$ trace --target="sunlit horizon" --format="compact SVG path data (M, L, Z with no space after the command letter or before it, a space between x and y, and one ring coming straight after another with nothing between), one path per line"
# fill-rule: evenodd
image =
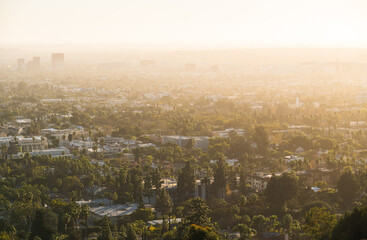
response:
M179 2L162 0L154 1L140 0L132 2L124 1L62 1L58 2L41 0L30 1L20 0L1 0L0 5L0 45L35 44L85 44L139 46L151 46L195 48L257 48L280 47L367 47L367 2L360 0L347 1L343 0L333 1L329 0L321 1L297 1L283 0L274 2L262 0L258 1L191 1Z

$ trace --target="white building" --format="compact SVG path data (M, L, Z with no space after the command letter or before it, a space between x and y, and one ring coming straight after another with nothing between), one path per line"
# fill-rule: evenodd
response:
M184 148L191 138L192 139L194 140L194 147L196 148L207 149L209 145L209 137L195 137L176 135L173 135L169 136L163 136L162 139L163 144L170 143L168 142L176 144L181 147Z
M20 126L29 126L31 123L32 122L31 119L18 119L14 121Z
M14 136L10 136L8 137L0 137L0 145L4 144L8 147L9 147L11 142L15 142L18 147L21 147L22 152L31 152L35 150L41 150L47 148L47 138L39 136L31 137L25 138L27 137L22 136L12 137Z
M227 128L229 129L227 129L220 131L212 131L213 137L222 137L227 138L231 132L235 132L238 135L243 136L245 134L245 130L241 129Z
M136 203L132 203L134 204L124 204L126 205L117 204L101 206L93 207L90 208L90 212L94 215L98 217L102 217L106 216L110 218L123 216L130 215L136 210L138 209L138 204Z
M58 147L60 148L55 148L40 150L36 150L31 152L32 157L33 156L44 155L51 155L53 157L69 156L73 156L72 155L68 149L64 147Z
M262 172L258 172L253 175L247 178L247 182L249 183L251 189L255 190L257 192L261 192L265 190L267 186L268 182L273 175L271 174L266 174ZM280 174L275 174L276 176L280 176Z
M299 161L304 161L304 157L300 157L295 155L288 155L290 156L285 156L285 162L290 163L288 162Z

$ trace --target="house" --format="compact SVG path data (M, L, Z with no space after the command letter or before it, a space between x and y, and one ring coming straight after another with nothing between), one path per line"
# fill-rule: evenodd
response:
M118 217L131 215L134 211L138 209L138 204L136 203L118 204L112 204L110 200L106 199L94 199L96 200L82 201L78 201L77 203L81 205L87 204L90 206L91 218L93 219L97 219L106 216L110 218L112 222L113 221L117 220Z
M245 130L241 129L227 128L229 129L227 129L220 131L212 131L213 137L222 137L227 138L231 132L236 133L238 135L243 136L245 134Z
M0 127L0 136L3 137L10 136L14 136L21 135L24 129L23 127L11 126L6 126L4 127Z
M307 185L311 186L317 181L322 181L332 185L336 183L339 176L338 173L328 169L320 168L321 169L316 169L308 170L304 180Z
M153 226L158 225L162 225L163 223L163 219L159 219L155 220L147 221L147 225ZM175 218L171 219L166 219L168 223L168 220L171 225L174 224L181 223L181 218Z
M350 127L361 127L366 125L366 122L364 121L351 121L350 123Z
M128 204L120 205L122 204L117 204L102 206L92 207L91 206L90 211L94 216L98 217L102 217L106 216L110 218L116 218L118 217L131 215L134 211L138 209L138 204L136 203L132 203L134 204Z
M193 137L177 135L173 135L169 136L163 136L162 139L163 144L170 143L168 142L176 144L181 147L184 148L191 139L194 140L194 147L196 148L200 148L204 150L208 149L209 143L209 137L203 137L205 136L199 137Z
M64 147L58 147L60 148L55 148L40 150L36 150L31 152L32 157L33 156L46 155L51 155L53 157L69 156L70 157L74 155L70 153L70 150Z
M214 182L214 178L210 179L208 179L205 181L204 179L200 180L196 180L195 185L196 183L195 193L195 197L199 197L203 199L207 199L207 198L209 191L209 186Z
M237 166L239 164L239 160L237 159L226 159L225 162L230 166ZM210 164L214 164L218 162L218 160L210 160L210 162L209 160Z
M250 186L250 188L257 192L261 192L265 190L270 179L273 176L272 174L267 174L262 172L258 172L253 175L248 177L247 180L247 182ZM278 173L273 175L280 176L282 174L280 173Z
M19 118L21 119L16 119L15 121L19 127L26 127L30 126L32 121L30 120L32 119L25 119Z
M299 157L296 155L288 155L290 156L285 156L285 162L290 163L288 162L299 161L304 161L304 157Z

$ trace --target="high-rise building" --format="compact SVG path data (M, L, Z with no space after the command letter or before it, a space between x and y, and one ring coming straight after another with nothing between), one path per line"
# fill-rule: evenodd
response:
M64 53L52 53L51 56L51 64L53 69L63 69L64 67Z
M25 59L17 59L17 70L25 70L26 68Z
M40 57L33 57L33 59L31 61L27 62L26 67L27 70L32 71L36 71L40 70Z
M33 65L33 69L36 70L40 70L40 57L33 57L33 62L32 60Z

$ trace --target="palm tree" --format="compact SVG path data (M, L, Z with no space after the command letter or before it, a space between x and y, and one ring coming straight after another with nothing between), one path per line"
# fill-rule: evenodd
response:
M88 237L88 218L90 214L90 209L89 205L85 204L81 207L80 217L84 219L85 223L85 233L84 235L87 239Z
M78 221L81 211L80 205L78 204L74 204L71 214L71 215L75 222L75 226L77 229L78 225Z
M71 216L67 213L66 212L63 216L65 223L65 224L64 232L67 232L68 225L71 219Z

